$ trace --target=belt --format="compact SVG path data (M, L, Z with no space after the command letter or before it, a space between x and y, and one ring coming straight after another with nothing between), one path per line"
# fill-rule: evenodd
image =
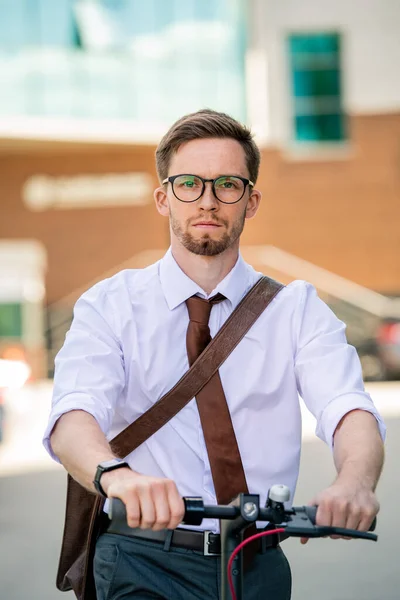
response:
M208 530L204 531L179 528L174 530L166 530L154 531L150 529L130 528L126 523L114 522L107 519L102 530L107 533L154 541L164 545L164 549L169 551L169 547L179 547L199 551L208 556L219 556L221 553L221 543L220 534L214 533ZM252 544L258 545L258 552L262 553L269 548L277 546L288 537L286 534L273 534L268 536L264 536L255 540ZM259 532L267 529L260 529Z

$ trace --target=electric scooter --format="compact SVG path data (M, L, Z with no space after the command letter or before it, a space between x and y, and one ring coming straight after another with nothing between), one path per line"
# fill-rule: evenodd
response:
M317 506L303 506L286 509L284 503L290 501L290 489L284 485L275 485L270 488L265 507L260 507L260 499L258 494L240 494L228 505L204 505L202 497L187 497L183 498L185 505L185 515L181 524L199 526L205 518L220 519L221 526L221 600L244 600L243 581L243 559L241 551L244 546L257 538L268 535L284 533L288 536L311 538L324 537L334 535L338 535L368 540L377 541L377 535L371 533L337 527L320 526L316 524ZM126 523L126 513L125 506L121 500L112 497L110 504L109 518L114 521L121 521ZM258 521L265 521L276 528L262 531L243 540L243 532L250 525ZM374 531L376 524L375 518L368 531Z

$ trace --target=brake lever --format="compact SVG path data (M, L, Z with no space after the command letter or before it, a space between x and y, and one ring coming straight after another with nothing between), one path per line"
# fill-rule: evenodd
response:
M286 533L293 537L299 537L314 538L335 535L347 536L353 538L365 539L373 541L377 541L378 537L376 534L350 529L322 526L315 525L310 516L310 507L302 507L296 507L296 510L290 510L287 514L288 517L287 522L279 526L284 528Z
M316 525L316 518L318 507L318 506L313 505L315 506L309 506L301 507L305 509L307 515L313 524ZM376 527L377 522L377 518L375 517L372 522L368 530L369 531L374 531Z

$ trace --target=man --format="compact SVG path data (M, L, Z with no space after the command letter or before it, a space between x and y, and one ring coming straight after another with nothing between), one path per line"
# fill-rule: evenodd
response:
M259 276L239 255L239 240L246 220L255 217L262 196L255 186L261 157L249 131L229 116L205 109L177 121L163 138L155 154L160 184L154 195L158 212L170 221L171 247L162 260L146 269L124 271L88 290L76 304L73 325L57 358L52 412L45 436L45 446L84 487L95 492L93 482L99 462L115 459L107 441L138 417L175 385L189 367L186 340L189 319L187 299L197 296L206 300L222 293L222 301L212 306L209 324L212 338ZM270 486L278 482L290 486L293 495L298 474L301 437L298 392L317 419L317 434L332 447L338 475L332 485L311 501L318 504L318 523L367 530L379 507L374 491L382 468L384 426L369 396L364 391L359 361L354 349L347 344L343 325L322 302L311 285L298 280L283 288L220 369L220 378L230 412L250 492L260 494L262 503ZM203 555L203 551L181 541L192 534L180 525L184 512L182 496L202 496L208 505L217 499L197 406L194 399L168 423L126 458L129 465L104 472L96 486L108 497L119 497L126 505L131 535L102 534L97 541L94 568L98 600L159 598L177 600L218 599L220 557ZM291 592L291 571L279 544L258 550L245 576L246 599L289 600ZM197 528L218 531L218 522L210 521ZM179 544L166 531L180 528Z

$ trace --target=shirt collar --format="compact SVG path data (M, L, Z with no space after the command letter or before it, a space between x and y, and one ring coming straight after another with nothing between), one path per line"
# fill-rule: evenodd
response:
M160 276L161 286L167 302L169 309L172 310L192 296L196 294L204 298L208 298L213 296L218 293L222 294L231 302L233 309L238 304L251 285L250 276L250 268L245 262L240 254L234 267L227 275L208 296L203 289L185 274L178 265L173 256L170 248L160 262Z

